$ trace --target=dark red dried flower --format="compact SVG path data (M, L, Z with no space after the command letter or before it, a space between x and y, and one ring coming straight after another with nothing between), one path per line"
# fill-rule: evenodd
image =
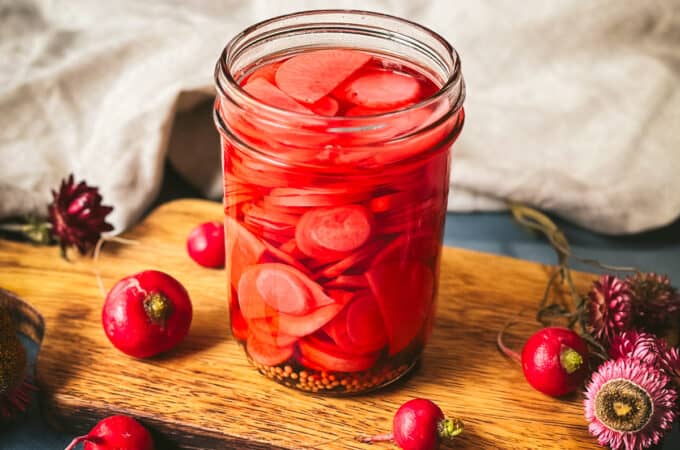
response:
M631 296L627 284L618 278L611 275L602 275L599 280L595 281L587 299L587 319L588 331L598 340L603 343L609 343L615 333L629 329L632 323Z
M51 225L51 234L58 240L63 252L67 247L75 246L82 255L95 245L100 238L102 233L113 230L113 226L105 221L107 215L112 211L113 207L101 205L102 198L96 187L88 186L84 180L75 185L72 173L67 179L62 180L59 192L52 191L53 201L48 207L48 220Z
M632 300L635 323L637 327L651 331L655 331L667 325L673 314L680 310L680 296L676 288L671 285L668 277L664 275L659 275L655 273L636 273L635 275L627 277L625 281L629 288Z

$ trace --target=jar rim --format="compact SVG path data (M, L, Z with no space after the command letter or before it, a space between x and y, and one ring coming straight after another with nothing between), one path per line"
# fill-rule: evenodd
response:
M466 94L459 55L450 43L441 35L428 27L401 17L383 13L353 9L315 9L281 15L258 22L246 28L235 36L227 43L216 64L214 77L219 94L229 96L224 84L228 86L233 94L237 96L239 101L249 103L264 111L275 114L284 114L289 118L298 117L302 120L318 117L329 123L345 121L350 119L355 123L360 123L364 120L368 122L390 117L427 107L439 101L460 85L460 91L456 100L451 106L452 111L458 111L462 106ZM247 37L258 30L275 23L300 17L325 15L326 14L347 14L373 17L392 20L414 27L432 37L445 49L446 55L452 59L452 67L445 82L434 94L411 105L375 114L356 116L319 116L315 114L288 110L267 104L254 97L245 91L234 77L228 67L232 51Z

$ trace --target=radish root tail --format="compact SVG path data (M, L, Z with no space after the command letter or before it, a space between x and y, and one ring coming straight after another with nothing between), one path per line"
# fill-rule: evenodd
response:
M103 297L106 298L107 292L104 286L98 264L102 248L105 242L114 242L127 245L135 245L140 243L134 240L128 239L123 238L115 236L107 237L102 236L98 241L94 248L93 257L93 271L95 275L97 282L98 286Z

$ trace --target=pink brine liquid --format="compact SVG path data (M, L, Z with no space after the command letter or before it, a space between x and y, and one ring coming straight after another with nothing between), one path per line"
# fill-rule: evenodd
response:
M428 72L405 61L352 49L321 49L272 58L235 76L243 91L261 103L292 112L288 120L277 119L281 111L264 107L261 111L230 108L218 100L217 111L231 134L222 136L225 188L225 215L232 332L256 367L264 374L288 386L308 391L340 394L370 390L389 383L408 371L419 358L432 328L449 176L449 148L461 128L463 112L442 116L442 101L428 107L407 108L435 95L441 87ZM367 117L407 109L390 116Z

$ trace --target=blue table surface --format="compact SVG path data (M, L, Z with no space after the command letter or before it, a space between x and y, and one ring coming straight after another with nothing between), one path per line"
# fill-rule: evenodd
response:
M680 221L656 231L634 236L620 237L607 237L558 221L568 238L576 255L586 258L594 258L611 264L635 266L642 270L667 273L676 284L680 284ZM554 253L543 237L528 231L515 224L507 213L490 213L486 214L449 214L447 219L445 244L547 263L555 263ZM41 418L34 403L28 416L24 420L8 429L0 431L0 450L64 450L72 436L50 430ZM664 449L680 448L680 434L676 429L670 438L665 441ZM590 268L578 265L574 266L587 270ZM29 350L35 357L35 347Z

